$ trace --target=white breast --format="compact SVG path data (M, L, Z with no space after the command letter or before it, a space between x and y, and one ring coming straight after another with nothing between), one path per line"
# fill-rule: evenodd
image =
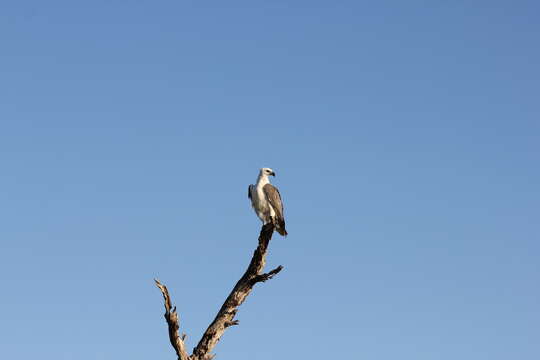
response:
M271 217L275 215L273 210L266 198L262 187L258 187L252 186L251 189L252 205L256 214L265 224L271 220Z

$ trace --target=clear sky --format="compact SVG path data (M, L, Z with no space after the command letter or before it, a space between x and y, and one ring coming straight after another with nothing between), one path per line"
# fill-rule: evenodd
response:
M289 237L276 236L270 246L268 268L282 264L285 268L274 280L257 286L237 315L241 325L228 330L215 350L219 359L254 360L286 359L535 360L540 358L540 220L540 39L539 6L537 1L111 1L4 1L0 7L0 358L14 360L175 359L167 337L161 294L151 280L156 276L168 286L179 311L189 350L194 346L251 258L260 225L247 200L247 189L261 166L273 167L284 200Z

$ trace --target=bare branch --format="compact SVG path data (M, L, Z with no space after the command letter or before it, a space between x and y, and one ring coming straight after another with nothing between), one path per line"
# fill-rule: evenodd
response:
M192 360L206 360L214 356L211 351L219 341L225 330L227 328L233 325L238 325L238 321L234 319L239 307L245 300L250 293L254 285L258 282L263 282L271 278L282 270L282 265L266 274L261 274L265 264L265 259L268 245L272 237L274 226L270 224L262 226L258 241L258 246L254 253L250 263L244 274L236 284L224 303L213 321L209 326L196 347L193 352Z
M254 277L252 281L254 285L255 284L259 282L264 282L271 279L283 269L283 265L282 267L281 265L267 273L261 274Z
M168 324L169 336L170 341L177 354L178 360L212 360L215 355L210 353L219 341L225 330L229 327L238 325L239 321L234 319L239 307L245 300L250 293L255 284L266 281L272 278L284 268L281 265L267 273L261 273L265 265L265 260L268 246L274 231L274 227L271 223L262 227L258 241L258 245L248 266L245 272L226 299L224 303L213 321L207 329L196 347L195 347L191 356L186 353L184 342L186 335L178 336L179 322L176 307L172 306L170 297L166 286L161 284L156 278L155 280L156 284L163 294L165 309L165 318Z
M169 338L172 346L175 350L178 358L178 360L189 360L190 358L185 349L185 345L183 340L186 338L184 333L181 338L178 333L179 325L179 320L178 315L176 311L176 307L172 307L170 297L166 286L162 284L156 279L154 279L157 287L160 289L163 295L164 299L165 312L164 316L167 322L168 326Z

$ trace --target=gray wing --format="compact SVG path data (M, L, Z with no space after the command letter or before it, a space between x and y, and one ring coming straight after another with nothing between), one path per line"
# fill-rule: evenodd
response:
M266 184L263 188L264 193L267 199L275 211L278 218L283 220L284 219L283 214L283 206L280 194L277 188L270 184Z

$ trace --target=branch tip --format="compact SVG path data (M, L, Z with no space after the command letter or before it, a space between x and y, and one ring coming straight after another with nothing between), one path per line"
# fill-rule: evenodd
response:
M225 322L224 326L227 328L227 327L239 325L239 320L232 320L234 321L229 321Z
M178 333L179 325L178 315L176 311L176 306L172 307L170 297L166 286L161 284L157 279L154 279L157 287L161 290L164 300L165 312L164 316L166 320L168 326L169 338L170 342L176 353L178 357L178 360L189 360L190 358L185 349L185 345L182 339L186 337L184 333L183 338L181 338Z
M266 281L271 279L280 272L283 268L283 266L279 265L279 266L267 273L260 274L255 276L252 281L253 284L255 284L259 282L266 282Z

